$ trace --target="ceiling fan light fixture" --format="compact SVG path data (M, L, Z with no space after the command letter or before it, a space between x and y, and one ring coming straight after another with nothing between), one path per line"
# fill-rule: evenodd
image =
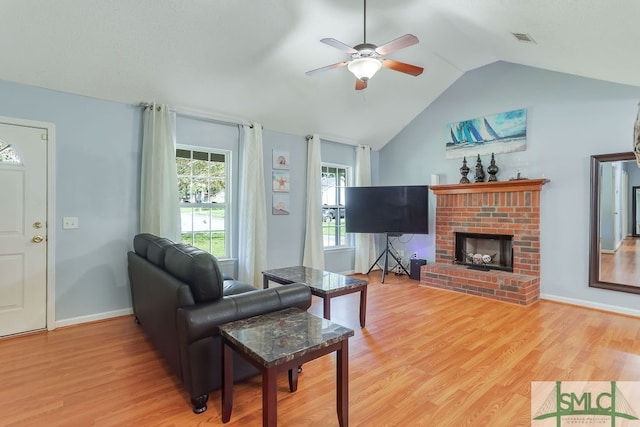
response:
M368 81L368 80L374 76L376 72L382 68L382 63L379 59L368 57L351 60L348 65L349 71L353 73L355 77L364 82Z

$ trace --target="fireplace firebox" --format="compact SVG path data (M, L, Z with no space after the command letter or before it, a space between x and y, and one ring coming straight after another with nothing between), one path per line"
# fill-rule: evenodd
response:
M478 233L455 232L455 263L482 270L488 270L492 269L513 272L513 235Z

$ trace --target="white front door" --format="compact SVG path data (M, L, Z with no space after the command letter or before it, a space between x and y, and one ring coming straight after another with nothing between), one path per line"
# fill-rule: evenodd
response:
M47 129L10 124L0 123L0 337L45 328L47 315Z

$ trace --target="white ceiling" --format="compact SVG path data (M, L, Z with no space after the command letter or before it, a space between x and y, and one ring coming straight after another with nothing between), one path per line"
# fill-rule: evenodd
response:
M640 0L367 0L367 42L381 45L409 32L417 36L421 43L390 54L389 58L425 67L425 72L418 78L382 68L364 91L354 91L355 80L345 67L309 77L305 71L349 59L349 55L318 41L329 36L352 46L363 42L363 0L0 0L0 79L29 84L82 95L135 104L143 101L168 103L184 110L204 112L219 118L261 122L266 129L299 135L318 133L323 139L382 147L466 71L500 60L640 87L640 57L637 46L640 35ZM529 44L516 41L511 32L529 33L537 43Z

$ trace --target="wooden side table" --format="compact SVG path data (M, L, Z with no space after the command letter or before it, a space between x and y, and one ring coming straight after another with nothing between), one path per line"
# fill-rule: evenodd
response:
M289 375L289 385L292 392L297 389L298 366L312 360L335 351L337 355L336 407L340 427L348 427L348 338L354 335L353 330L296 308L287 309L225 324L220 326L223 345L222 384L222 420L224 424L230 420L233 402L233 350L249 361L262 372L263 426L273 427L277 425L277 373L287 371Z
M366 312L367 290L368 281L349 276L341 275L336 273L299 266L295 266L263 271L263 288L269 288L269 280L283 285L295 283L304 283L310 287L312 295L317 296L323 299L323 317L330 320L330 302L331 298L351 293L360 292L360 299L359 314L360 326L364 328L366 323Z

